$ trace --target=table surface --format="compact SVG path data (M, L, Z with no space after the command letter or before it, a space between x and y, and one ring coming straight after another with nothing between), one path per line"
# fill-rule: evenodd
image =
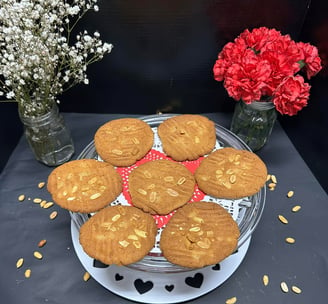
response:
M207 294L184 303L224 303L228 298L237 297L237 303L249 304L264 303L269 304L284 303L293 304L318 302L326 299L328 282L328 247L327 238L328 224L325 218L328 214L328 197L304 162L279 124L277 123L267 145L257 153L266 163L269 173L276 175L278 182L275 191L267 191L266 205L260 222L252 237L249 249L241 265L225 283ZM70 228L71 223L69 213L57 206L47 209L43 209L32 201L35 197L52 200L46 188L38 189L38 183L46 180L52 169L36 162L23 136L12 154L0 177L0 229L1 233L0 252L1 257L0 286L1 302L6 303L107 303L132 303L132 301L116 295L104 288L92 278L88 282L83 281L84 269L77 256L73 247ZM76 152L74 159L91 140L98 127L109 120L125 116L116 114L87 114L65 113L64 117L71 130ZM228 127L231 118L228 114L212 113L206 115L224 127ZM284 280L290 288L288 293L281 292L280 285ZM38 260L33 257L34 250L42 251L43 260ZM280 213L290 221L286 225L277 220ZM16 262L20 257L24 257L24 265L16 270ZM302 290L301 294L296 294L290 290L292 285L298 286ZM268 286L263 285L262 278L265 273L269 276L270 281ZM24 270L31 267L32 275L28 280L24 276ZM51 221L48 215L54 210L58 211L58 217ZM41 239L47 239L47 244L40 250L37 245ZM301 210L294 214L290 209L295 205L301 205ZM296 241L293 245L285 242L285 237L293 237ZM17 197L23 193L27 198L20 203ZM287 194L289 190L294 190L294 196L288 199Z

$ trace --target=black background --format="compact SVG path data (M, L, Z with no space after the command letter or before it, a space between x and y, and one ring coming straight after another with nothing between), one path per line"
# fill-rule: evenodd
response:
M227 42L231 41L246 28L265 26L276 29L298 41L310 42L318 47L325 68L309 82L312 86L309 105L293 117L279 115L278 119L302 156L324 188L328 189L326 156L328 151L327 136L327 70L326 66L328 55L328 2L321 0L271 0L267 1L253 0L186 0L169 1L159 0L123 1L111 0L98 0L99 13L90 12L80 24L80 29L86 29L91 32L98 30L103 40L112 43L114 50L101 61L89 67L88 72L90 85L78 85L58 98L61 100L60 108L62 112L153 114L159 111L163 112L182 113L233 112L234 102L227 94L222 84L213 80L212 69L218 53ZM22 126L18 118L16 103L1 103L0 108L0 130L1 148L0 169L2 169L22 133Z

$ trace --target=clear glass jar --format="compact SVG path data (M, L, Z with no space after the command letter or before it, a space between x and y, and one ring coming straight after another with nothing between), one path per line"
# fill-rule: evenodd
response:
M266 143L271 133L277 117L277 113L274 105L272 102L262 101L255 101L250 104L241 101L236 104L233 116L230 130L246 143L250 147L252 151L256 151L262 148Z
M74 152L74 147L70 132L66 126L63 117L59 112L58 106L54 104L48 113L43 114L39 116L27 116L22 108L18 107L19 116L24 126L25 135L30 147L32 150L36 159L42 163L49 166L56 166L62 164L70 159Z

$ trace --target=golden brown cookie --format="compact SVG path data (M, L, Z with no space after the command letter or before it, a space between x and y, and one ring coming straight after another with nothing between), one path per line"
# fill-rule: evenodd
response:
M75 212L89 213L97 211L111 203L122 191L122 179L111 164L93 159L82 159L68 162L54 169L49 175L48 180L47 187L54 201L63 208Z
M215 146L216 138L215 126L213 122L204 116L198 115L185 114L183 115L175 116L166 120L159 125L158 130L158 134L161 140L163 149L166 154L176 161L195 160L202 156L211 152Z
M135 118L122 118L107 122L96 131L94 138L95 148L100 157L105 161L110 163L115 166L129 166L133 164L138 160L144 157L151 148L154 140L154 134L150 126L142 120Z
M143 212L139 209L131 206L124 206L118 205L111 207L106 207L97 213L81 226L79 240L83 249L89 256L106 264L127 265L139 261L153 248L157 231L157 227L153 218L151 215Z
M165 258L172 263L185 267L198 268L218 263L227 257L236 250L240 233L237 224L228 212L222 207L215 203L201 201L187 204L179 209L172 217L162 232L160 243L160 247Z
M201 164L196 170L194 175L199 188L204 192L209 195L220 198L235 199L253 195L257 193L265 184L267 176L267 168L263 161L254 153L244 150L240 150L228 147L213 151L209 156L202 160Z
M146 212L163 215L167 214L188 202L191 198L193 194L195 186L195 181L193 175L186 167L179 163L168 160L156 160L147 162L134 169L130 174L128 184L132 202L134 206L142 209Z

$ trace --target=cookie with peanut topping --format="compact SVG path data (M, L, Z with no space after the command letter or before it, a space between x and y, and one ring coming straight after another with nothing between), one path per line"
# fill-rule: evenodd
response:
M94 142L96 150L100 157L105 161L115 166L129 166L144 157L151 148L154 140L154 134L150 126L142 120L135 118L122 118L107 122L96 131L94 138Z
M53 170L48 177L47 188L55 202L63 208L75 212L88 213L97 211L103 208L112 202L122 191L122 178L111 164L93 159L82 159L80 160L74 160L61 165Z
M207 194L218 198L235 199L250 196L256 194L265 184L267 176L267 168L263 161L253 152L227 147L215 151L203 160L195 172L195 178L199 188Z
M182 114L184 115L175 116L168 119L161 123L158 127L158 134L161 140L164 152L173 159L177 161L195 160L202 156L211 152L215 146L216 142L215 124L205 116L188 114Z
M238 226L230 214L222 207L215 203L202 201L200 202L194 202L186 205L177 210L161 233L160 248L165 258L172 263L185 267L198 268L218 263L230 255L236 250L240 233Z
M128 186L131 197L132 204L146 212L153 214L165 215L187 203L192 197L195 187L195 180L192 173L183 165L179 163L169 160L164 159L146 162L134 169L130 174L128 180Z
M107 207L98 212L82 225L80 229L79 241L84 251L91 257L100 261L105 264L126 265L139 261L153 248L157 231L157 227L153 218L150 214L144 213L140 209L130 206L119 205Z

